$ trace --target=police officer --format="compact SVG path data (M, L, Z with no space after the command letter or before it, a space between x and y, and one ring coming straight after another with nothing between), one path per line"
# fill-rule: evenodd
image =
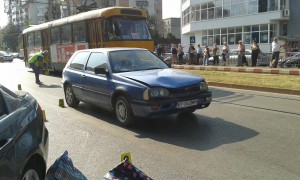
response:
M48 52L46 49L45 51L36 54L31 57L28 62L30 66L33 70L35 75L36 84L40 84L42 82L39 79L39 74L40 72L39 67L39 63L42 63L44 59L44 56L49 53Z

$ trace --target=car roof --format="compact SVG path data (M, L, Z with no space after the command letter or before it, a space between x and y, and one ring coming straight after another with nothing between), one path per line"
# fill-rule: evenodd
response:
M108 48L100 48L86 49L76 51L78 52L82 52L86 51L93 52L107 52L105 53L110 52L116 51L131 50L145 50L149 51L147 49L141 48L136 48L120 47L110 47Z

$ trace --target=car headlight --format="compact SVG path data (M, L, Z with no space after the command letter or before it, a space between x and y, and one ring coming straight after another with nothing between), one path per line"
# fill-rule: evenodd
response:
M200 91L204 92L208 91L208 86L206 82L201 82L200 85Z
M169 91L167 89L163 88L152 88L145 90L143 94L143 96L144 100L148 100L152 98L166 97L169 96Z

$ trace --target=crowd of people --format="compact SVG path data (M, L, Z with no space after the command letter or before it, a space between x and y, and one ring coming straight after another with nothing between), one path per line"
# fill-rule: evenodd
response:
M206 66L211 64L217 66L221 65L226 67L226 64L229 60L230 54L230 50L227 42L224 42L222 47L220 49L216 42L210 49L208 46L202 46L198 43L196 47L192 44L189 45L188 50L188 58L184 62L184 51L185 45L179 44L175 44L171 43L169 52L171 52L170 63L177 65L186 64L190 64L201 65ZM276 68L279 60L279 56L280 48L285 45L280 44L277 37L274 37L272 44L272 54L270 64L270 68ZM245 66L243 65L249 66L248 62L245 55L245 46L242 40L238 40L237 53L238 51L237 58L237 66ZM257 64L257 60L260 52L261 54L260 48L256 40L253 40L250 47L251 51L251 66L256 68ZM165 50L162 44L158 44L156 48L157 55L161 58L165 52ZM210 64L209 60L212 55L213 60ZM220 58L222 58L222 64L220 64ZM294 49L298 49L294 47Z

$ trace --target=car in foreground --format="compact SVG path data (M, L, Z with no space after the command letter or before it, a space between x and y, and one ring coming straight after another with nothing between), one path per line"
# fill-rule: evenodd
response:
M259 53L257 60L257 66L269 66L270 62L269 58L269 54L261 52L262 53ZM230 64L235 63L237 63L238 59L238 51L237 49L234 49L230 50L229 58L229 62ZM246 59L249 65L251 66L252 61L251 56L252 53L250 49L246 49L245 52ZM221 54L220 53L219 58L220 64L223 64L223 58ZM209 60L209 65L213 65L213 57L210 57Z
M210 105L212 98L212 94L208 89L205 79L199 76L187 73L182 71L169 68L166 63L148 50L139 48L101 48L97 49L89 49L77 51L73 54L63 70L63 74L62 84L64 91L66 103L71 107L77 107L80 101L94 104L111 111L114 111L116 117L120 124L126 126L132 124L138 117L147 118L162 117L168 115L177 114L185 112L193 112L198 109L206 108Z
M48 153L48 131L45 126L42 115L42 110L36 99L28 93L20 91L16 92L13 92L2 85L0 85L0 179L16 179L27 180L31 179L44 180L46 171L46 165Z
M290 68L291 67L296 67L300 68L300 53L294 53L294 54L284 59L280 59L278 63L278 66L283 68L286 67Z
M12 56L14 55L8 54L8 53L4 51L0 51L0 62L8 62L6 61L11 62L12 62L14 57Z

